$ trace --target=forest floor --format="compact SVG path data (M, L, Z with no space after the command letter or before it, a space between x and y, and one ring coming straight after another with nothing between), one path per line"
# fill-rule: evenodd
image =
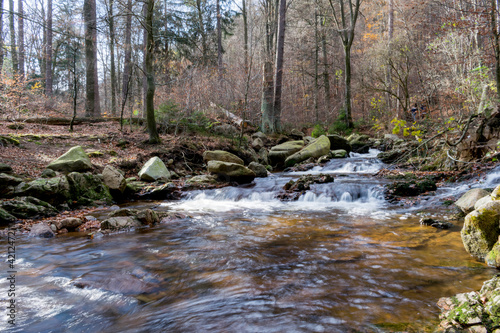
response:
M0 161L11 166L15 174L29 178L39 177L42 172L50 162L60 156L72 147L79 145L90 154L92 162L98 170L111 163L126 172L127 177L137 176L137 172L145 161L154 155L164 158L179 176L199 173L202 166L202 152L211 149L231 149L235 140L210 136L161 134L162 143L158 145L151 145L147 143L148 135L142 126L131 128L127 125L122 133L118 122L112 121L80 124L74 127L74 131L70 132L68 126L52 125L37 123L14 123L6 121L0 121L0 136L11 137L19 141L19 144L6 144L0 140Z

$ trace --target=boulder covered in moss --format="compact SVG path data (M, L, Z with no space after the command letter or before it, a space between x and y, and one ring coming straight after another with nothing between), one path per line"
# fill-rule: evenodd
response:
M215 150L213 151L205 151L203 154L203 158L204 162L215 161L219 161L233 163L244 165L244 161L242 159L235 155L231 153L225 151L219 150Z
M88 171L92 169L92 164L90 159L81 146L74 146L64 154L55 160L50 163L47 168L67 174L73 172L83 172Z
M19 219L30 219L47 217L54 216L58 213L57 209L48 203L39 199L32 197L20 197L13 200L4 201L0 202L0 208L2 209L10 215L15 217Z
M330 141L327 136L323 135L316 140L305 147L299 151L286 158L285 162L285 166L288 167L294 166L296 164L304 161L310 158L318 158L327 154L330 152Z
M284 165L285 161L288 157L301 150L304 146L304 140L297 140L295 141L288 141L278 145L271 148L268 155L269 163L273 166L277 166L281 167Z
M484 205L477 210L473 211L466 216L463 227L461 231L461 235L464 246L467 252L477 259L483 261L488 254L493 248L494 245L497 241L500 234L499 221L500 223L500 201L494 201Z
M437 188L435 181L428 179L421 180L398 181L391 184L387 185L387 197L408 197L417 196L423 193L431 191L435 191Z
M159 181L157 180L166 181L171 178L171 174L163 162L160 158L155 156L146 162L142 168L139 173L140 180L149 181Z
M244 166L240 164L218 161L208 161L207 168L210 173L215 175L219 178L217 179L228 182L236 182L240 184L249 183L253 181L256 176L255 172Z
M66 176L62 175L54 178L44 178L36 179L30 182L23 182L17 185L14 192L14 196L31 196L45 201L55 206L58 206L62 204L67 204L71 203L72 197L74 195L71 191L70 185Z
M68 182L70 186L71 195L73 202L71 203L80 206L92 206L104 204L111 204L112 198L108 187L104 184L102 179L100 176L89 173L83 173L73 172L67 175Z

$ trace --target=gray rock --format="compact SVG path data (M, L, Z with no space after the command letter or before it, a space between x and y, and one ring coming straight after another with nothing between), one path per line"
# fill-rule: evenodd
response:
M101 177L88 173L83 173L73 172L67 175L67 178L70 185L70 190L74 204L87 206L105 204L111 204L112 198L108 187L104 185Z
M102 173L103 179L103 183L110 188L110 190L118 191L122 193L123 193L127 185L127 183L124 177L117 169L110 165L107 165L104 169Z
M230 182L234 181L241 184L246 183L252 182L256 175L253 171L246 167L240 164L218 161L209 161L207 165L208 171L213 174L219 176L217 177L221 180Z
M41 177L44 178L52 178L57 176L57 174L54 170L50 169L46 169L41 173Z
M482 189L476 188L468 191L463 195L455 202L455 205L461 209L465 214L467 214L473 211L475 205L478 200L487 196L490 196L490 193Z
M105 220L101 222L101 229L107 229L116 230L126 228L135 227L139 227L141 226L141 222L136 218L131 216L120 216L116 217L112 217Z
M87 171L92 169L91 161L81 146L74 146L64 154L55 160L46 167L53 170L62 172L66 174L72 172L82 172Z
M301 140L297 141L289 141L278 145L271 148L268 155L269 161L271 165L276 166L283 166L285 162L286 158L301 150L304 146L304 141Z
M330 149L333 150L344 150L348 153L352 150L351 146L348 141L344 138L338 135L328 135L327 136L330 141Z
M330 140L324 135L322 135L314 142L308 145L301 150L286 158L285 163L285 167L290 167L296 164L306 160L310 158L318 158L329 153L330 151Z
M69 217L71 218L66 218L59 221L54 222L54 224L58 230L65 228L69 230L73 230L77 228L83 224L83 221L79 218Z
M215 176L211 175L197 175L186 180L186 183L193 185L215 185L217 182L217 180Z
M248 166L249 169L253 171L256 175L256 177L261 177L259 178L267 177L268 175L268 173L266 167L259 163L255 162L251 162Z
M499 224L500 220L500 201L494 201L484 205L477 210L473 211L466 216L463 227L461 231L461 235L464 246L467 252L479 260L483 261L488 253L490 252L497 241L500 234Z
M267 136L263 133L259 131L260 132L256 132L251 135L252 140L253 139L257 139L257 138L261 139L264 143L267 142Z
M155 156L146 162L146 163L142 168L139 173L139 177L143 180L148 181L155 181L160 180L165 181L170 179L171 175L169 171L161 159Z
M224 151L220 150L216 150L214 151L205 151L203 154L203 158L204 162L215 161L219 161L233 163L244 165L244 161L242 159L235 155L231 153Z
M19 178L4 173L0 173L0 197L9 197L13 195L15 191L15 186L16 186L24 181L23 180Z
M51 238L55 236L55 235L50 226L44 223L39 223L32 226L30 231L29 234L30 237Z
M258 138L254 138L251 144L254 149L258 151L262 148L264 147L264 143L262 139Z
M330 158L346 158L348 156L348 152L346 150L342 149L336 149L338 150L333 150L328 154L332 157Z
M20 197L13 200L11 200L0 202L0 207L6 211L10 214L20 219L28 219L54 216L59 212L53 206L46 202L33 197Z
M476 210L478 209L485 204L493 201L492 197L490 196L486 196L476 201L476 203L474 205L474 210Z
M72 195L70 185L67 178L62 175L61 176L48 179L40 178L27 183L21 183L15 188L14 193L17 196L32 196L46 201L52 205L57 206L63 203L67 203L71 201Z

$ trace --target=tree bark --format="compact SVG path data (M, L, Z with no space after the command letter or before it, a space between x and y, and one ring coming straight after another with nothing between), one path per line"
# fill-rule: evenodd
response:
M4 1L2 0L0 0L0 74L1 74L3 69L4 55L4 48L3 29L3 19Z
M24 37L24 19L23 0L18 0L18 36L19 58L19 74L21 79L24 79L25 71L24 66L25 68L25 60Z
M132 0L127 0L127 7L125 30L125 48L123 76L122 91L122 105L125 105L127 97L129 96L129 88L131 81L131 58L132 54L131 37L132 8Z
M263 76L263 82L261 104L261 130L265 133L275 133L276 129L274 125L274 95L275 87L274 89L273 66L272 59L275 27L273 10L274 12L273 0L266 0L264 4L265 18L265 38L264 53Z
M45 94L49 97L53 95L53 82L52 61L52 53L53 49L52 45L53 35L52 24L53 10L52 5L52 0L47 0L47 21L46 30L45 59Z
M217 27L216 25L217 33L217 65L219 77L219 80L222 80L223 70L223 61L222 36L221 19L220 4L220 0L217 0L216 3Z
M283 74L284 62L284 44L285 40L286 18L286 0L280 0L279 11L279 19L277 41L276 68L276 72L275 76L276 80L275 84L274 105L274 118L273 120L275 131L281 131L282 91Z
M497 89L497 98L500 102L500 45L499 38L500 33L497 22L499 7L498 9L496 0L491 0L491 29L493 37L493 45L495 57L495 77Z
M111 91L111 107L112 115L115 116L117 111L116 98L117 83L115 61L115 38L114 17L113 10L114 0L110 0L109 7L109 23L110 43L109 48L110 46L110 69Z
M14 2L13 0L9 0L9 17L10 39L10 44L11 56L13 73L16 74L18 73L18 59L15 34L14 12Z
M95 0L84 0L84 8L83 12L85 24L85 44L86 66L86 92L87 96L86 100L85 113L86 117L100 117L100 108L98 84L97 67L96 43L97 39L96 24L96 5Z
M154 96L155 90L154 69L153 65L154 59L154 46L153 23L153 13L155 0L147 0L146 5L145 28L147 33L145 66L147 81L146 104L146 113L147 125L149 136L149 143L155 144L161 142L157 131L154 110Z

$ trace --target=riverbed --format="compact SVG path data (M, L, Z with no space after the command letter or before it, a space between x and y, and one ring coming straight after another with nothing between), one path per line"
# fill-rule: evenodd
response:
M449 217L448 207L441 204L439 198L464 192L470 185L464 184L443 188L434 196L415 206L405 207L389 203L383 199L383 180L373 176L383 165L373 152L363 155L355 154L346 160L337 160L305 172L278 173L245 186L190 192L180 201L137 202L126 206L180 212L188 217L155 226L90 239L74 232L52 239L30 239L22 236L16 239L16 283L17 325L13 328L8 324L6 314L0 322L0 331L25 332L357 332L430 331L438 322L439 308L435 305L439 298L478 289L497 272L469 256L464 249L460 237L460 223L456 221L453 228L445 230L419 225L422 215L444 220ZM317 184L297 201L283 202L274 197L285 183L302 175L330 173L336 180L329 184ZM2 279L0 284L2 307L8 306L7 292L9 281ZM5 250L0 255L3 261L7 261L6 242L2 241ZM486 182L496 182L491 176ZM7 275L7 262L3 269Z

